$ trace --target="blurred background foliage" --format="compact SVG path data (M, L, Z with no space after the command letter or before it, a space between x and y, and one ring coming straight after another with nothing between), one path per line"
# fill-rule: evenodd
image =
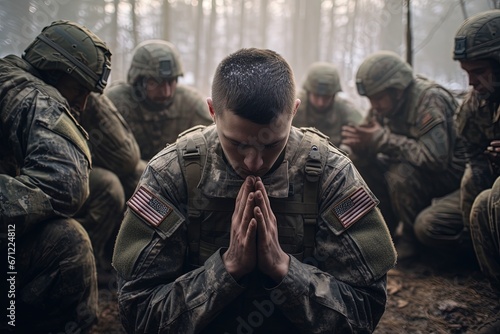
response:
M500 7L500 1L488 0L82 0L78 1L62 0L0 0L0 57L11 53L20 54L43 27L58 19L66 19L78 22L88 27L104 40L112 50L112 81L125 79L133 49L139 42L148 39L164 39L173 42L180 50L184 64L185 74L181 82L197 87L204 95L209 96L211 79L216 66L225 55L242 47L263 47L272 49L283 55L293 67L298 84L301 85L308 65L315 61L328 61L336 64L341 75L344 92L358 105L365 107L367 102L360 98L355 91L354 78L357 68L365 56L380 49L395 51L412 63L416 71L458 92L467 88L467 76L452 58L453 38L457 29L465 18L482 11Z

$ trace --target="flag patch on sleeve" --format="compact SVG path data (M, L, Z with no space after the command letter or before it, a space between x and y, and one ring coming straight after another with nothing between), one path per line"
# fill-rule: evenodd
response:
M145 188L141 186L128 201L127 204L134 212L145 220L153 226L158 227L161 223L173 210L167 203L149 191Z
M369 211L377 205L377 203L368 193L365 188L361 187L352 194L344 199L338 204L333 208L334 213L341 223L346 229L352 225Z

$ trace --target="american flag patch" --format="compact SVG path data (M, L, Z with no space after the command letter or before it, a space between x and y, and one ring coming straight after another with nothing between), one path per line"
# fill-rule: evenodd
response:
M376 206L376 202L368 193L364 188L360 188L348 197L344 199L338 204L333 208L334 213L345 228L349 227L374 207Z
M168 206L165 202L143 187L141 186L132 197L128 200L127 204L133 211L152 225L156 227L172 212L172 208Z

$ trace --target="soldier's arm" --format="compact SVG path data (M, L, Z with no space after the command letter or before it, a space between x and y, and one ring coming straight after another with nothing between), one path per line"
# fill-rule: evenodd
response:
M315 251L311 258L305 259L303 263L292 257L288 274L276 287L269 287L271 299L274 295L275 303L296 326L303 331L346 333L355 332L373 332L385 309L386 299L386 272L395 265L395 251L388 231L380 212L375 206L378 202L368 189L350 162L339 166L338 162L329 166L329 176L324 185L317 230ZM346 201L356 201L355 196L360 196L367 205L355 204L350 212ZM362 214L361 218L356 218L356 213Z
M119 176L126 175L134 171L140 159L140 151L136 140L128 125L118 111L115 106L107 96L93 93L89 95L86 108L81 117L81 122L83 126L89 134L90 140L90 144L94 165L100 167L110 170Z
M381 153L384 153L392 157L408 162L414 166L425 169L436 171L442 171L446 169L453 154L454 144L456 133L454 129L453 116L456 105L451 101L449 97L441 93L433 87L425 92L417 111L416 127L418 131L415 138L392 133L386 128L384 134L379 139L376 144L376 150Z
M138 196L132 196L118 235L113 257L113 265L117 270L119 278L119 307L123 324L129 333L159 332L180 333L194 333L205 327L217 314L246 289L232 278L226 270L222 261L222 255L217 251L198 269L187 268L185 260L187 246L187 219L184 201L186 195L177 158L163 161L166 149L150 161L139 183L138 187L154 198L154 207L159 210L161 223L155 226L156 219L141 214L140 201ZM144 202L142 209L151 210ZM168 180L164 176L164 172L170 173Z
M81 206L88 195L88 176L90 165L88 148L86 139L64 106L54 101L39 91L33 91L16 106L12 106L15 111L5 108L2 112L11 116L2 117L3 121L2 127L8 130L9 135L7 145L11 146L18 161L19 169L15 174L0 174L0 218L2 225L15 223L17 236L29 230L43 220L57 216L72 216Z

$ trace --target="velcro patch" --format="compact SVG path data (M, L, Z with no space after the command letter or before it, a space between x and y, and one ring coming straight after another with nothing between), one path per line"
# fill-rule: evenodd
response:
M361 187L349 196L340 201L333 209L334 213L343 226L347 229L349 227L353 224L378 204L368 193L365 188Z
M153 226L158 227L164 220L173 210L167 203L146 189L145 187L141 186L128 201L127 204L134 212L145 220Z

